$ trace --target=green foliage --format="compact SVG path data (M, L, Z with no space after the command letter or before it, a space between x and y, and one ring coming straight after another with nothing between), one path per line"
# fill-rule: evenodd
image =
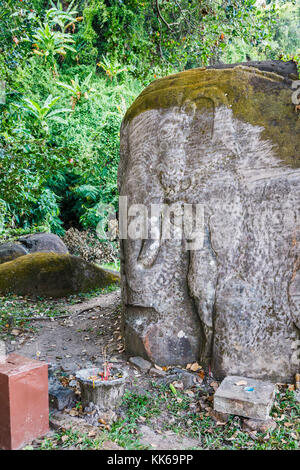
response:
M300 53L300 0L296 0L286 2L284 1L270 2L262 8L260 13L262 20L267 22L272 25L271 34L268 40L263 40L256 44L250 43L246 43L242 37L233 38L230 42L222 55L222 60L228 63L251 60L257 60L276 59L281 58L285 60L297 59Z
M110 78L111 81L120 74L127 71L129 69L122 67L122 64L121 64L113 58L109 59L109 57L104 57L103 55L102 60L97 65L104 70L106 75Z
M54 63L54 59L55 55L59 54L64 56L68 50L73 52L77 52L74 48L69 45L74 43L74 41L68 34L53 30L51 28L48 23L42 23L33 36L36 47L34 50L35 54L42 56L52 64Z
M78 76L76 75L74 81L72 78L71 83L71 85L66 83L58 82L56 84L60 86L66 90L71 93L71 99L72 109L74 109L76 105L76 104L83 96L85 99L89 99L89 93L96 91L91 87L89 86L93 73L94 72L90 72L90 74L80 83Z
M27 113L33 118L35 123L38 128L38 133L41 131L47 134L49 133L49 121L53 121L61 123L66 125L66 122L60 115L68 112L72 112L72 110L67 108L61 108L53 109L55 105L60 99L60 97L52 97L52 95L49 95L44 103L40 104L29 98L25 98L19 103L14 103L14 106Z
M299 1L268 1L266 6L253 0L242 1L220 0L168 0L71 0L58 1L34 0L0 0L0 79L6 81L6 102L0 105L0 227L3 236L10 230L38 230L39 226L62 234L63 226L94 228L99 221L99 205L105 203L116 205L118 196L116 182L119 157L119 132L121 121L127 109L141 90L155 78L192 67L223 61L233 62L243 60L285 57L297 60L299 47Z
M75 0L72 0L70 4L67 7L65 11L62 4L59 0L56 6L52 0L51 2L52 8L46 11L46 18L50 25L59 26L62 33L65 33L68 28L74 25L77 20L76 17L78 12L74 6Z

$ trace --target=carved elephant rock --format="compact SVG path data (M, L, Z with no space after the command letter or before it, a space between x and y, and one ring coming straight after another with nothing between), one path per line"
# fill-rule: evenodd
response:
M121 157L118 176L120 197L126 198L126 215L128 223L136 214L136 207L154 222L154 235L146 224L139 237L131 236L129 227L121 242L121 272L126 350L129 354L142 356L159 365L183 365L196 360L211 366L214 373L220 378L228 374L275 380L290 380L300 367L296 349L299 343L300 253L300 120L291 99L295 76L261 70L256 67L240 65L219 69L198 69L187 71L155 81L136 99L123 120L121 131ZM172 231L176 233L176 213L186 205L203 208L202 229L198 236L201 243L192 248L188 247L188 237L163 236L165 228L165 206L173 214ZM158 207L154 216L150 207Z

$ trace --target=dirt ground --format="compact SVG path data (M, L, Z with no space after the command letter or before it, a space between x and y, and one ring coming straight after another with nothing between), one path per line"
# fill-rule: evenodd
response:
M35 321L36 333L14 338L13 344L7 343L7 352L13 351L24 356L42 360L48 363L52 370L60 370L68 376L74 375L79 369L99 365L103 360L104 348L109 361L128 373L126 388L138 395L150 392L153 378L129 364L125 355L121 333L121 304L120 289L113 292L93 298L89 300L66 306L67 313L60 318L44 319ZM146 448L155 449L184 449L197 447L198 441L187 437L179 437L173 432L169 430L163 433L147 425L141 420L139 429L140 433L140 444ZM81 417L75 418L64 412L52 411L52 417L50 421L53 429L72 429L91 434L93 427L86 423ZM159 418L155 419L154 428L161 429L161 421L167 418L163 413ZM34 447L38 446L41 440L37 440L32 443ZM114 448L114 443L106 443L107 448Z
M39 358L54 366L55 365L61 366L66 372L73 372L81 368L87 367L91 364L96 364L102 361L103 351L106 346L108 359L115 361L124 360L122 340L120 332L121 325L120 294L119 290L67 307L69 317L47 320L36 321L34 326L38 328L37 333L20 345L15 346L16 352L28 357Z
M120 289L88 299L76 298L75 303L65 300L57 317L37 316L36 304L30 299L20 300L26 308L26 317L32 315L34 330L25 326L5 324L7 352L14 352L29 357L46 361L61 384L75 392L78 400L72 407L59 411L52 409L50 413L51 430L48 435L29 444L29 448L40 449L133 449L173 450L188 449L299 449L300 435L300 407L288 385L279 390L271 415L275 429L263 431L247 429L247 420L236 416L217 416L213 410L213 395L219 384L210 373L199 365L199 370L194 372L174 367L165 370L152 368L152 373L133 366L125 355L122 337L121 299ZM126 389L122 406L116 410L116 418L110 421L83 409L81 405L78 384L72 386L77 371L82 368L97 366L103 362L104 350L106 351L106 358L122 371L127 371ZM57 308L56 302L50 300L43 308L51 310ZM11 299L4 299L3 310L10 308ZM14 300L13 309L21 309L18 300Z

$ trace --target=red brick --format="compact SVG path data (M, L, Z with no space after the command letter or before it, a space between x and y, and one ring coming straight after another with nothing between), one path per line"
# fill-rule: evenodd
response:
M20 356L16 354L10 354L7 358L5 363L0 364L0 448L10 450L18 449L35 438L45 435L49 430L48 376L48 364Z

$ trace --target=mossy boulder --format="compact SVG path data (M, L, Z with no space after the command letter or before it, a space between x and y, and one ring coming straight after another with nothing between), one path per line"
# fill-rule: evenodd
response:
M62 240L56 235L51 233L36 233L21 237L15 242L4 243L0 245L0 264L11 261L17 258L31 253L42 252L50 252L63 254L67 254L68 250L66 246Z
M119 278L114 274L107 272L99 267L80 258L66 254L44 253L36 253L23 256L9 262L0 265L0 294L13 293L19 295L32 295L50 297L56 298L104 287L119 282Z
M272 142L281 161L295 168L300 168L300 118L294 110L295 107L292 102L292 83L297 80L297 68L295 63L279 61L260 62L227 65L223 64L220 68L198 68L171 75L152 82L138 97L126 113L123 123L123 128L136 117L145 111L169 109L176 107L180 108L187 101L192 102L199 112L205 112L208 103L212 102L215 109L223 104L232 110L234 116L240 120L264 128L262 137Z

